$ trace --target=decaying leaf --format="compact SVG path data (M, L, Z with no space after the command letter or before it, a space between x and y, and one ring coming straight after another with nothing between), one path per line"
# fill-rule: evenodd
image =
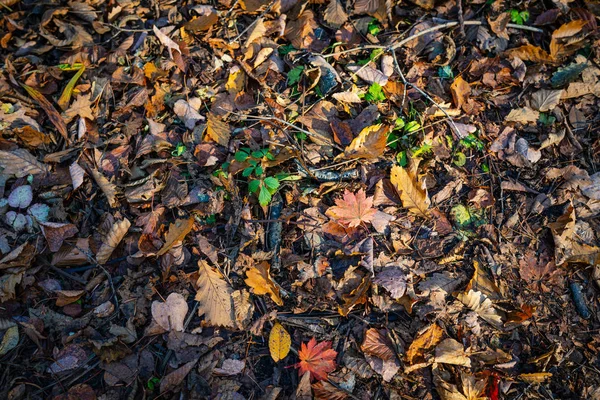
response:
M346 148L343 154L343 158L350 159L364 159L373 160L382 156L386 147L387 137L390 127L386 125L379 124L366 127L359 134Z
M231 134L231 130L228 124L221 120L216 116L210 113L208 116L206 131L206 137L214 142L226 147L228 145Z
M429 217L429 212L428 210L430 203L426 190L423 189L421 184L418 182L417 177L412 175L409 171L402 167L395 165L392 167L390 180L400 194L403 206L411 213L427 218Z
M199 302L198 311L198 315L204 315L206 323L213 326L235 327L235 319L234 310L232 302L232 295L233 291L218 272L216 272L210 267L206 261L198 260L199 272L199 277L196 284L197 290L195 300Z
M157 324L167 331L183 331L185 318L188 311L188 305L183 296L178 293L171 293L167 298L165 302L153 301L151 309L152 315Z
M130 221L127 219L123 219L114 223L104 239L102 244L96 255L96 259L99 264L103 264L107 262L110 258L113 252L118 246L127 233L131 225Z
M178 100L173 106L173 110L178 117L184 122L185 126L189 129L193 129L198 121L203 121L205 118L197 111L201 103L199 99L194 98L187 101L183 99Z
M190 217L186 219L179 219L174 222L170 224L169 229L166 236L164 245L161 248L157 253L157 256L160 256L166 253L178 242L183 240L192 229L194 225L194 217Z
M106 197L111 207L117 207L118 203L117 199L117 195L118 191L116 185L108 180L102 173L95 169L89 169L92 176Z
M454 81L450 87L454 102L455 106L458 108L462 108L462 106L467 100L471 93L471 89L469 83L464 80L460 75Z
M43 222L39 222L42 232L48 243L51 252L57 252L63 244L64 240L69 238L75 235L78 231L77 227L72 224L63 223Z
M551 111L559 104L564 91L562 90L549 90L543 89L536 92L532 95L532 100L531 104L534 109L541 112L546 112Z
M0 345L0 356L4 355L17 346L19 339L19 333L18 326L15 325L8 328L4 333L1 340Z
M501 326L502 322L502 318L494 307L490 299L489 299L482 293L478 291L470 290L467 292L460 293L457 297L464 305L478 314L483 319L487 322L495 326Z
M348 16L341 4L339 0L330 0L329 4L325 11L323 16L326 22L332 26L338 28L346 22L348 18Z
M179 368L166 375L160 382L160 393L164 393L175 389L182 383L185 378L196 364L198 360L194 360L185 364Z
M386 266L384 269L377 273L373 281L376 284L381 286L390 292L393 299L400 299L405 294L407 286L407 281L405 272L399 266Z
M379 330L375 328L371 328L366 331L364 340L361 346L362 351L366 354L372 355L386 361L396 358L396 354L389 339L387 337L386 330Z
M263 261L256 266L251 267L250 269L246 271L247 278L244 282L253 289L254 294L261 295L267 294L278 306L283 306L283 301L281 297L279 288L270 275L270 265L267 261Z
M289 334L283 326L277 321L273 326L269 336L269 348L271 356L275 362L283 360L288 354L290 350L291 346L291 338Z
M336 368L336 364L335 359L337 355L337 352L331 348L331 342L326 341L318 343L315 338L313 338L307 343L302 343L301 348L298 354L300 361L296 366L298 368L301 375L307 372L311 374L311 379L318 380L318 381L327 379L327 375Z
M19 178L32 174L45 174L49 171L48 166L38 161L36 157L35 157L25 149L17 149L12 151L8 151L0 150L0 168L2 168L2 174L10 176L13 175Z
M447 338L438 344L435 349L435 362L439 363L459 365L461 366L470 367L471 365L471 361L464 349L463 345L457 341L451 338Z

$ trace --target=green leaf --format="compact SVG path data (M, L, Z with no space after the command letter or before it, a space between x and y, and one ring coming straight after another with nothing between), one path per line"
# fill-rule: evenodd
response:
M364 98L368 101L373 103L377 103L386 100L385 94L383 92L381 85L375 82L369 88Z
M268 189L267 189L265 185L261 185L260 191L258 197L260 206L267 206L270 202L272 198L272 196Z
M400 117L395 120L395 125L394 129L403 129L405 125L405 122L403 118Z
M519 25L523 25L529 18L529 12L527 11L520 11L513 9L514 10L510 10L510 14L512 22Z
M401 167L406 167L408 163L408 159L406 151L402 151L397 154L396 159L398 163Z
M445 65L447 66L440 67L438 71L438 75L441 77L439 78L451 80L454 79L454 74L451 67L449 65Z
M415 157L416 158L428 153L432 150L432 145L427 143L425 143L413 151L413 157Z
M553 125L556 121L556 117L550 114L544 113L540 113L539 118L539 122L546 126L550 126Z
M243 170L242 175L244 177L249 177L253 172L255 168L251 166L252 167L248 167Z
M377 19L373 19L369 24L368 26L368 30L370 34L376 36L381 31L381 27L378 22Z
M304 66L297 66L288 72L288 86L291 86L299 82L301 77L304 70Z
M285 44L287 45L280 46L278 49L279 54L281 55L285 55L295 50L296 50L293 46L292 44Z
M421 126L419 122L415 121L410 121L408 124L407 123L404 129L406 131L404 132L411 133L418 130Z
M258 175L262 175L264 172L264 170L262 166L259 166L255 167L255 173Z
M471 223L472 221L472 217L470 212L466 206L459 204L453 207L450 212L451 217L455 221L458 226L463 227Z
M244 162L249 156L249 154L245 151L243 149L239 149L234 155L235 160L239 162Z
M461 152L457 152L454 157L454 159L453 161L456 166L461 167L465 165L466 163L466 158L465 154Z
M256 193L258 190L261 183L261 181L259 180L253 180L249 182L248 187L248 188L251 193Z
M273 193L278 189L280 184L277 178L273 177L268 177L264 179L264 185Z

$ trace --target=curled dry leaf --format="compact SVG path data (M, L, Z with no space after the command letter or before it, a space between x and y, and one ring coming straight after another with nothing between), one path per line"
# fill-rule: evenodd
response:
M323 16L326 22L333 27L338 28L344 24L348 20L348 16L344 9L339 0L330 0L329 4L325 11Z
M80 187L83 183L85 175L85 170L75 162L69 166L69 171L71 178L73 186L74 191L75 190Z
M63 307L69 304L71 304L77 301L85 294L85 290L58 290L54 293L58 295L56 302L57 307Z
M123 220L115 222L112 226L110 230L104 239L102 244L96 255L96 259L99 264L103 264L107 262L113 252L117 247L125 236L131 225L130 221L127 219L123 219Z
M173 57L172 51L174 50L179 53L181 54L180 46L176 43L170 38L160 29L155 25L153 25L153 31L160 41L168 50L170 58L172 59Z
M103 175L99 171L95 169L90 169L92 176L106 197L109 203L110 207L117 207L118 204L117 199L117 189L116 185L112 183Z
M471 89L469 83L464 80L461 76L457 76L450 87L454 102L454 103L457 108L461 108L466 102L471 93Z
M337 355L337 352L331 348L331 342L325 341L318 344L315 338L313 338L307 343L302 343L298 355L300 362L294 366L300 369L300 375L309 372L313 380L326 380L329 373L336 369L336 364L335 359Z
M271 356L275 362L283 360L288 354L290 350L291 346L291 338L289 334L283 326L279 322L275 322L269 336L269 348Z
M416 176L414 176L404 168L396 165L392 167L390 180L400 194L400 196L403 206L411 213L427 218L429 218L429 209L430 201L426 191L418 181Z
M529 61L541 63L554 63L556 59L540 47L529 44L516 48L505 51L509 57L515 57L519 58L524 61Z
M191 98L189 102L183 99L179 99L173 106L173 110L178 117L184 122L185 126L189 129L193 129L198 121L202 121L205 119L197 110L198 107L194 107L191 103L192 99Z
M482 292L471 290L467 292L460 293L457 297L464 305L475 312L484 320L494 326L502 326L502 318L494 307L490 299L487 298Z
M184 323L188 310L188 305L183 296L178 293L171 293L167 298L165 302L153 301L151 308L152 316L158 325L167 331L184 331Z
M235 318L232 300L232 295L233 291L218 272L216 272L210 267L206 261L198 260L199 272L199 277L197 283L197 292L194 300L199 301L198 311L198 315L204 315L206 322L211 326L235 327Z
M258 295L263 295L267 294L278 306L283 306L283 301L281 298L279 288L270 275L270 264L266 261L264 261L246 271L247 278L245 282L248 286L252 288L254 293Z

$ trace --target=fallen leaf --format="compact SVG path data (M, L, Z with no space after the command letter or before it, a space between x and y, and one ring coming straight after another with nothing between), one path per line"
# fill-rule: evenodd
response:
M32 155L26 149L17 149L12 151L6 151L0 150L0 168L2 168L2 174L10 176L11 175L21 178L30 174L46 174L49 170L48 166L38 161L37 158Z
M553 376L553 374L552 373L544 372L539 372L535 373L524 373L519 375L519 378L525 382L531 384L537 384L542 383Z
M312 385L312 390L314 393L314 400L345 400L348 398L348 394L342 390L336 387L330 383L326 381L318 381ZM313 399L312 395L309 399ZM296 400L300 400L298 396Z
M339 158L354 159L362 159L375 160L382 156L386 148L387 142L387 137L390 127L386 125L379 124L375 125L369 126L361 130L360 134L345 148L343 155L340 155Z
M168 374L161 380L160 385L160 394L176 389L182 382L196 364L198 360L194 360L185 364L181 367Z
M242 372L246 366L245 360L227 359L223 361L223 362L220 368L214 368L212 372L218 376L234 376Z
M423 358L424 352L434 347L441 341L444 331L435 323L433 323L424 331L415 338L407 351L406 356L409 364L413 364Z
M206 129L206 138L227 148L231 134L231 129L228 124L221 120L216 116L209 112Z
M435 349L435 362L440 363L458 365L466 367L471 367L471 361L464 349L463 345L457 341L451 338L447 338L437 345Z
M430 203L427 193L421 186L416 177L411 175L405 168L395 165L392 167L390 180L400 194L403 206L411 213L427 218L429 218L429 212L428 210Z
M377 210L373 208L373 197L366 197L366 194L362 188L355 194L345 189L343 199L335 199L336 206L330 207L325 214L340 223L351 228L360 226L363 224L370 223L374 217Z
M158 325L167 331L184 331L184 324L186 315L188 311L188 305L183 296L178 293L171 293L167 298L165 302L153 301L151 308L152 316Z
M8 197L8 205L13 208L26 209L31 203L33 199L33 194L31 185L23 185L14 188Z
M190 217L186 219L179 219L169 225L169 229L165 238L165 242L161 248L157 253L157 256L161 256L168 252L176 243L182 241L192 229L195 221L194 217Z
M323 17L332 27L338 28L344 24L348 20L348 16L341 4L339 0L330 0L328 7L325 10Z
M355 74L360 78L370 84L376 83L383 87L387 84L389 78L380 71L368 65L364 66L356 64L348 64L347 67L349 71Z
M392 298L397 299L401 298L406 293L407 283L406 275L400 266L387 266L375 275L373 282L378 285L381 286L390 292Z
M467 307L478 314L482 319L494 326L502 326L502 318L494 307L490 299L485 296L482 292L471 290L467 292L462 292L456 297Z
M80 187L83 183L85 175L85 170L75 162L69 166L69 171L71 178L73 186L74 191L75 190Z
M284 359L289 353L291 346L291 338L289 334L282 325L278 322L276 322L271 330L269 337L269 348L271 356L276 363Z
M77 228L74 224L48 222L38 221L43 234L48 244L50 251L55 252L59 251L65 239L72 237L80 231Z
M179 99L181 100L177 100L173 106L173 110L175 113L183 122L188 129L194 129L198 121L202 121L205 119L190 102L183 99ZM189 100L192 101L192 99Z
M560 102L562 96L565 90L551 90L543 89L536 92L532 95L531 106L535 109L541 112L545 112L552 111Z
M539 118L539 112L532 109L528 107L521 107L523 108L514 109L505 117L505 121L512 122L517 122L525 124L532 123L536 123Z
M199 316L204 315L206 322L212 326L235 327L235 317L232 302L232 295L233 291L229 285L223 280L222 276L211 268L206 261L198 260L199 272L199 277L196 284L197 290L195 300L199 302L198 311Z
M54 125L63 138L68 142L69 140L67 127L64 121L61 116L51 103L37 90L25 84L20 84L27 92L42 108L45 111L53 125Z
M130 221L128 219L124 219L114 223L104 239L100 248L96 254L96 261L100 264L104 264L108 261L114 250L115 250L127 233L131 225Z
M389 339L388 338L385 329L370 328L366 331L364 340L361 346L361 350L365 353L379 358L386 361L396 358L396 354Z
M173 59L173 56L172 51L174 50L180 54L181 54L180 46L171 39L160 29L155 25L153 25L153 31L160 41L168 50L170 58Z
M301 375L307 372L311 374L311 379L319 380L326 380L329 373L336 369L336 364L335 359L337 355L337 352L331 348L331 342L325 341L318 344L315 338L313 338L307 343L302 343L298 356L301 361L294 366L300 369L300 373Z
M110 206L114 208L118 206L117 197L117 193L118 193L116 185L108 180L107 178L96 169L90 169L90 173L106 197Z
M2 339L0 343L0 356L4 355L17 346L19 342L19 335L18 326L14 326L10 327L4 332Z
M95 120L91 107L93 103L90 99L90 95L78 95L75 101L64 113L69 121L77 116L91 120Z
M539 47L529 44L520 47L511 49L506 51L506 54L510 57L517 57L524 61L529 61L541 63L555 63L555 58Z
M270 265L267 261L263 261L255 267L252 267L246 271L247 278L244 282L253 289L254 294L259 295L269 295L272 300L279 306L283 306L283 301L281 298L279 288L270 276Z
M463 104L465 104L469 97L471 92L470 84L464 80L461 76L457 76L450 87L454 103L457 108L462 108Z

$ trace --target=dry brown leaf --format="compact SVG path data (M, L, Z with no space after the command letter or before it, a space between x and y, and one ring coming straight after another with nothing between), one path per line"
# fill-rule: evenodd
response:
M64 240L71 237L75 235L78 231L77 227L73 224L63 223L46 222L38 221L43 234L47 241L50 251L55 252L59 250L62 245Z
M152 302L151 310L152 316L158 325L167 331L184 331L184 324L186 315L188 311L188 305L183 296L178 293L171 293L167 298L165 302L155 301Z
M461 108L467 101L471 93L471 89L469 83L464 80L461 76L457 76L450 87L454 103L457 108Z
M502 318L494 307L490 299L485 296L482 292L471 290L467 292L460 293L457 297L459 301L460 301L467 307L478 314L482 319L494 326L502 326Z
M187 101L183 99L177 100L173 106L173 110L178 117L184 122L185 126L189 129L193 129L198 121L203 121L205 118L197 111L199 104L200 100L196 98L192 98Z
M584 26L585 26L589 23L584 20L575 20L564 24L557 29L552 33L552 39L562 39L574 36L581 32Z
M312 384L312 389L314 393L314 400L345 400L348 398L348 394L344 391L336 387L330 383L326 381L320 381Z
M279 306L283 306L283 301L281 297L279 288L270 275L270 264L266 261L264 261L246 271L247 278L244 282L253 289L254 294L259 295L269 295L272 300Z
M254 26L249 34L245 44L245 47L247 47L252 43L258 39L263 37L266 33L267 29L264 23L264 19L263 18L259 18L254 25Z
M525 124L532 123L536 123L539 118L539 112L532 109L528 107L521 107L523 108L514 109L505 117L505 121L512 122L517 122Z
M366 354L372 355L386 361L396 358L396 354L389 339L388 339L385 328L380 330L375 328L371 328L366 331L364 340L361 346L361 350Z
M206 134L205 138L207 138L214 142L218 143L222 146L227 147L229 143L229 141L231 134L231 129L229 125L225 122L221 120L216 116L214 114L210 113L207 120Z
M157 256L161 256L169 251L177 242L182 241L185 237L192 229L194 225L194 217L190 217L186 219L179 219L174 222L170 224L169 229L166 236L164 245L161 248L157 253Z
M407 286L407 280L405 272L398 266L387 266L377 273L373 282L389 291L393 299L400 299L405 294Z
M360 78L370 84L377 83L383 87L388 83L388 77L378 70L368 65L350 64L346 66L350 72L354 73Z
M46 113L53 124L59 132L64 139L68 142L69 140L67 127L64 121L61 116L51 103L37 90L25 84L20 84L27 92L42 108Z
M507 50L506 53L509 57L517 57L524 61L529 61L541 63L553 63L556 61L554 57L549 54L544 50L540 47L529 44L520 47Z
M77 301L85 294L85 290L58 290L54 292L58 295L56 302L57 307L63 307L69 304L71 304Z
M99 171L95 169L89 169L92 176L106 197L111 208L118 207L117 196L117 189L116 185L112 183L103 175Z
M360 226L362 224L370 223L374 217L377 210L373 208L373 197L366 197L366 194L362 188L355 194L345 189L343 199L336 199L336 206L331 207L326 211L326 215L334 219L339 223L351 228Z
M344 158L347 159L362 159L375 160L382 156L386 148L387 141L387 137L390 127L386 125L379 124L375 125L369 126L361 130L360 134L355 138L351 142L340 156L336 157L336 159Z
M330 0L328 7L326 8L323 16L326 22L327 22L333 27L338 28L344 24L348 20L348 16L344 9L339 0Z
M195 300L199 302L198 311L198 315L204 315L206 322L212 326L220 326L233 328L236 326L232 298L233 291L218 272L214 271L205 260L198 261L199 271L199 277L196 285L197 289Z
M352 91L347 91L345 92L341 92L335 93L331 96L335 99L341 102L352 103L361 103L362 101L356 92Z
M197 359L184 364L183 366L168 374L161 380L160 385L160 394L176 389L182 382L196 364L197 363Z
M537 384L542 383L548 379L549 378L553 376L553 374L552 373L544 372L539 372L535 373L524 373L519 375L519 378L525 382L531 384Z
M93 103L90 99L90 94L86 95L78 95L76 99L68 109L64 113L68 121L72 120L74 117L78 116L82 118L86 118L90 120L95 120L91 107Z
M409 364L413 364L424 357L424 352L434 347L441 341L444 331L435 323L428 327L425 331L418 335L411 344L406 354Z
M160 29L155 25L153 25L153 31L160 41L168 50L170 58L173 59L173 55L172 51L174 50L180 54L181 54L180 46L171 39ZM165 27L167 28L163 28L163 29L167 29L170 27Z
M74 191L75 190L83 184L84 179L85 175L85 170L76 162L72 162L74 163L69 166L69 171L71 178L73 186Z
M429 210L428 210L430 203L426 190L422 189L421 185L417 180L417 178L408 172L405 168L395 165L392 167L390 180L400 194L403 206L411 213L427 218L429 218Z
M102 244L96 255L96 260L99 264L103 264L107 262L113 252L117 247L125 236L129 229L131 225L130 221L128 219L124 219L114 223L104 239Z
M509 35L507 31L507 24L511 22L511 17L509 12L503 12L494 20L488 17L488 22L492 31L499 37L504 39L509 40Z
M471 361L464 349L463 345L457 341L451 338L447 338L437 345L435 349L435 362L440 363L458 365L467 367L471 367Z
M0 166L2 174L9 176L13 175L19 178L21 178L30 174L46 174L49 170L48 166L38 161L37 158L32 155L25 149L17 149L12 151L6 151L0 150Z
M348 295L343 295L342 298L344 300L344 304L338 307L338 311L342 316L346 317L354 307L360 304L366 304L368 299L367 294L368 290L371 286L370 276L366 276L362 278L361 284Z
M551 90L543 89L536 92L532 95L531 106L540 112L545 112L552 111L560 102L562 96L565 90Z

